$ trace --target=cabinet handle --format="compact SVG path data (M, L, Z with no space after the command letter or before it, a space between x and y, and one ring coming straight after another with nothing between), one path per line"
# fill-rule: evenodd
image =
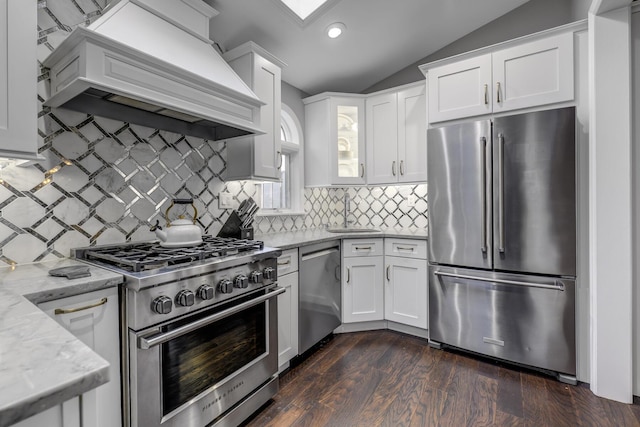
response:
M347 274L346 283L349 283L350 281L350 268L347 267Z
M372 250L372 247L371 246L361 247L356 246L355 248L354 246L354 250L358 251L359 250L370 250L368 251Z
M281 170L283 163L282 155L281 151L277 151L277 156L279 159L279 166L276 168L279 170Z
M363 163L360 164L361 172L360 177L363 178L364 178L365 172L365 168Z
M390 281L390 266L389 264L386 268L386 275L387 281Z
M405 251L414 252L414 248L410 247L397 246L396 249L399 251Z
M277 262L277 265L283 266L288 265L292 264L291 263L291 259L288 260L284 262Z
M501 94L500 96L501 90L501 86L500 82L497 82L497 103L501 103Z
M396 174L396 161L393 161L392 164L392 174L395 178Z
M488 93L488 86L486 83L484 86L484 101L485 105L487 105L489 104Z
M57 315L64 314L68 314L77 312L93 308L103 305L107 303L108 299L106 296L105 298L103 298L99 301L93 304L88 305L86 306L69 309L61 309L59 308L54 310L54 314Z
M404 160L401 160L400 163L400 175L403 176L404 174Z

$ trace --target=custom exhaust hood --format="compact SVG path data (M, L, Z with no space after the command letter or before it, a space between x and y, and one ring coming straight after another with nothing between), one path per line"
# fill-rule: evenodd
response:
M219 13L201 0L116 0L110 4L101 17L86 28L78 27L51 53L42 64L50 70L50 98L45 102L45 106L60 107L141 125L212 140L221 140L252 134L264 134L260 127L260 107L264 105L216 51L209 37L209 20Z

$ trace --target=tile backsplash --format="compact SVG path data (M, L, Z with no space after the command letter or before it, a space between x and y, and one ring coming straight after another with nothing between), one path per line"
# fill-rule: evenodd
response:
M218 209L218 193L230 192L238 202L249 197L259 200L261 187L251 182L225 182L223 178L226 166L226 145L61 109L52 110L41 105L47 94L47 72L42 68L38 80L38 115L39 151L47 159L30 167L8 166L0 171L0 265L11 265L67 257L71 248L84 246L154 239L148 227L159 220L173 197L193 197L199 213L198 222L206 234L216 234L228 217L230 210ZM350 219L363 226L401 226L415 228L427 228L426 184L408 186L305 189L304 198L305 215L283 215L258 217L254 225L258 233L267 233L342 224L343 196L347 190L353 199ZM86 25L100 15L106 0L24 0L38 2L38 65L77 25ZM415 207L407 206L408 195L415 195Z

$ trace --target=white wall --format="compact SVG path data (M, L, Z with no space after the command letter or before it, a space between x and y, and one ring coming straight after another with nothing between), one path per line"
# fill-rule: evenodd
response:
M575 21L574 15L582 15L582 19L586 18L586 11L591 0L530 0L530 1L493 21L424 58L366 89L363 93L369 93L420 80L424 78L417 66L436 60L444 58L508 40L565 24Z
M632 401L633 352L632 347L632 222L632 167L631 72L630 15L628 7L622 7L627 0L616 2L595 0L589 14L590 151L589 155L590 167L590 224L591 332L591 365L590 388L596 395L628 403ZM618 4L618 9L608 10Z
M637 167L640 163L640 9L636 9L632 16L632 50L633 102L632 106L633 120L633 164L637 166L633 168L633 199L634 204L632 217L634 221L633 227L634 233L633 255L634 263L633 279L634 287L633 291L634 307L633 332L634 340L633 344L634 352L634 379L633 394L640 397L640 172Z

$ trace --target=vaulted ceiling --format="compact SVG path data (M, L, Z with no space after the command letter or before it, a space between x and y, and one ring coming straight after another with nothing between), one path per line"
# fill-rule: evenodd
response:
M315 13L303 21L279 0L205 0L221 13L211 21L211 38L226 51L247 41L254 41L286 63L287 67L283 71L283 80L310 95L325 91L360 92L387 77L523 4L529 0L329 0ZM324 30L334 22L343 22L347 29L338 39L329 39Z

